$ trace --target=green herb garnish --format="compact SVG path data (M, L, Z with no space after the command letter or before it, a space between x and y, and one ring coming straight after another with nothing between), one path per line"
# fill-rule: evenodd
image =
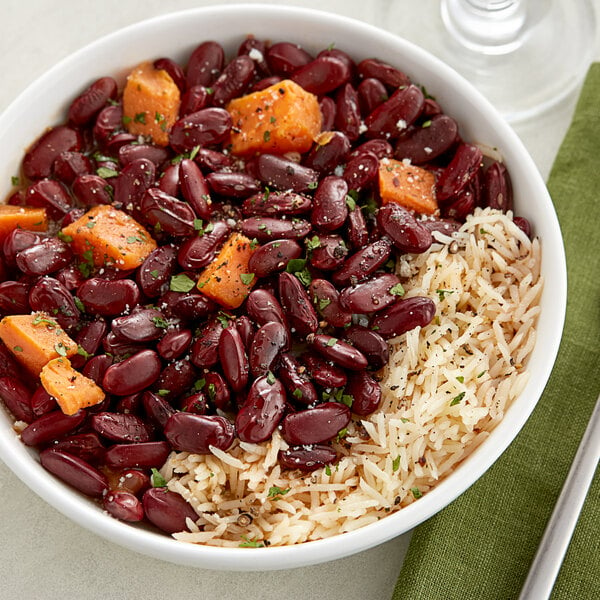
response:
M182 274L175 275L171 277L170 286L170 291L181 292L188 292L192 290L196 283L185 274L181 273Z

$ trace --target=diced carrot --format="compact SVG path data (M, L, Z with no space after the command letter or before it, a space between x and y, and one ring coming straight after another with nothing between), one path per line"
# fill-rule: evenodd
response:
M68 358L64 357L59 357L48 362L43 368L40 375L40 380L46 392L55 398L63 413L73 415L81 409L98 404L105 398L105 393L93 380L86 377L73 368Z
M122 270L137 268L158 245L145 228L129 215L109 205L100 205L93 207L77 220L62 229L61 237L71 243L72 250L83 260L98 267L110 265Z
M203 271L198 280L197 287L205 295L224 307L230 309L236 308L241 305L256 281L254 274L249 272L248 263L254 251L253 245L250 239L238 233L233 233L225 243L217 256Z
M317 97L290 80L284 80L263 90L232 100L226 107L232 116L233 126L231 137L232 153L239 155L250 155L256 153L270 153L281 154L294 151L301 153L308 151L311 147L315 138L321 131L322 118Z
M123 95L123 120L128 131L135 135L150 136L156 145L168 146L169 138L169 131L177 119L180 105L180 90L166 70L155 69L151 62L143 62L134 68L128 76Z
M42 311L27 315L10 315L3 318L0 322L0 338L15 357L32 375L39 376L42 369L50 360L60 357L68 357L77 353L77 345L64 331L52 317Z
M438 210L438 206L435 194L435 178L433 174L425 169L406 162L385 158L380 161L379 170L379 190L382 203L395 202L409 209L422 214L433 214Z
M48 220L45 208L15 206L11 205L0 205L0 243L9 234L14 230L18 228L34 231L46 231L48 227Z

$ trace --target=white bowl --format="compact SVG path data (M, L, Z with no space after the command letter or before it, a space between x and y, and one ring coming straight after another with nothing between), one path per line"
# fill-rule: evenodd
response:
M414 45L391 34L355 20L317 11L270 5L230 5L197 9L158 17L128 27L103 38L69 56L26 89L0 117L0 180L4 185L0 198L9 193L8 183L18 171L23 152L47 126L63 121L71 99L98 77L109 74L119 78L140 61L164 56L183 61L202 40L217 39L230 52L234 52L242 39L252 32L257 38L296 42L315 52L334 43L358 59L377 57L401 68L439 100L445 111L458 121L465 139L499 148L512 178L517 213L529 219L542 242L545 285L538 327L538 341L527 366L531 375L528 385L487 440L447 478L418 501L374 524L340 536L288 547L235 549L186 544L155 532L120 522L104 513L98 505L63 484L39 465L36 452L20 442L5 411L0 411L0 457L26 485L67 517L105 538L146 555L184 565L223 570L255 570L286 569L338 559L382 543L411 529L441 510L477 480L492 465L520 431L538 401L551 372L560 341L566 305L566 264L558 221L544 183L522 143L494 109L471 85L440 61Z

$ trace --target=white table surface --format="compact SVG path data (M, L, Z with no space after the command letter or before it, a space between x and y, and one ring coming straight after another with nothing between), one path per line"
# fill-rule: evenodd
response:
M358 555L321 565L284 571L251 573L223 572L182 567L136 554L100 538L70 521L35 495L0 462L0 598L7 600L131 599L158 600L170 599L271 599L374 600L390 598L410 539L409 533ZM103 35L140 20L172 11L220 3L192 0L2 0L0 48L0 112L4 109L28 84L63 57ZM439 0L297 0L284 3L339 13L388 29L426 47L428 12L437 8ZM550 112L515 128L533 157L542 175L546 178L571 117L575 101L574 95ZM595 56L600 61L600 47L597 43ZM600 0L594 1L600 15Z

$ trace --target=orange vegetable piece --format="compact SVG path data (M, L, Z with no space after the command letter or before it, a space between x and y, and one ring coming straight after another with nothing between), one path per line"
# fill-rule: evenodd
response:
M0 242L6 237L15 229L19 228L34 231L46 231L48 227L48 220L45 208L29 207L24 207L9 205L0 205Z
M233 233L225 243L217 256L203 271L198 280L197 287L205 295L224 307L230 309L236 308L241 305L256 281L255 275L249 272L248 263L254 251L253 245L250 239L241 234Z
M134 68L128 76L123 95L123 118L127 130L134 135L150 136L155 144L162 146L168 145L169 139L169 131L178 117L181 97L179 89L171 77L165 70L155 69L151 62L143 62Z
M301 153L308 151L311 147L315 138L321 131L322 118L317 97L290 80L284 80L263 90L232 100L226 107L232 117L233 127L231 135L232 154L249 155L256 153L270 153L281 154L294 151Z
M68 358L64 357L59 357L48 362L43 368L40 375L40 380L46 392L55 398L63 413L70 415L77 413L80 409L99 404L105 397L105 393L94 381L86 377L73 368Z
M409 209L422 214L433 214L438 210L438 206L435 194L435 178L433 174L425 169L406 162L385 158L380 161L379 170L379 190L382 203L395 202Z
M145 228L129 215L109 205L99 205L92 208L81 217L62 229L61 237L71 242L72 249L84 261L99 267L107 265L112 265L121 270L137 268L158 245Z
M28 315L10 315L3 318L0 322L0 338L15 357L32 375L39 376L42 369L50 360L63 356L68 357L77 353L77 345L62 329L54 319L44 312L38 312Z

